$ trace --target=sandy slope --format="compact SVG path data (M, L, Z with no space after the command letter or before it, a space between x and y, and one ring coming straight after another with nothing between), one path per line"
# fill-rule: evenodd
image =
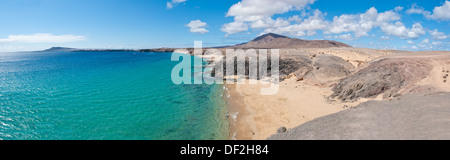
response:
M393 52L395 51L385 50L380 50L361 48L308 48L302 48L300 49L296 49L298 50L306 52L315 54L320 53L328 54L340 57L348 61L354 65L356 67L366 63L379 57L391 54L395 53Z
M450 76L449 78L450 72L450 53L448 52L420 52L418 53L422 53L421 57L425 57L422 59L431 59L431 63L433 66L433 68L428 76L420 81L421 82L416 83L416 85L419 89L423 89L427 87L439 91L450 92ZM414 91L417 92L419 91Z

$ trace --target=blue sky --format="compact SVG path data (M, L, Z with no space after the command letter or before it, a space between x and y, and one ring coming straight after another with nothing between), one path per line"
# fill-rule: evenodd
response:
M263 33L272 32L304 39L327 39L341 41L356 47L387 49L416 50L450 50L450 1L442 0L309 0L131 0L0 0L0 52L39 50L55 46L60 46L80 48L126 48L193 47L194 40L202 40L204 46L217 46L241 43L250 40Z

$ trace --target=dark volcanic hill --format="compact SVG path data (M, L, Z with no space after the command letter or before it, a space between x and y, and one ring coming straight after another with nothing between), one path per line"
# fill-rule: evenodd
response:
M348 45L347 44L335 41L325 40L305 40L294 38L292 38L272 33L268 33L256 38L249 42L243 44L239 44L234 46L229 46L225 48L282 48L320 48L341 47L352 47Z
M52 48L44 50L42 51L51 51L55 52L60 51L73 51L78 50L74 48L60 47L52 47Z

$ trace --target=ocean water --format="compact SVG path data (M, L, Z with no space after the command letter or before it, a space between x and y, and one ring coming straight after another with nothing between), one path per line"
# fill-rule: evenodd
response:
M221 85L174 85L171 80L171 70L178 62L170 61L171 53L106 52L23 52L21 53L0 53L0 139L35 140L151 140L168 140L227 139L229 126L226 117L226 102L222 99L223 89Z

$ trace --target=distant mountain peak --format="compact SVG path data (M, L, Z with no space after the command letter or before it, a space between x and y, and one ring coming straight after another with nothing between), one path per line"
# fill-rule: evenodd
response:
M258 37L251 41L257 41L262 40L268 38L289 38L289 37L281 35L280 35L273 33L268 33L264 34Z
M342 47L352 47L342 42L341 42L326 40L306 40L294 38L291 38L286 36L280 35L273 33L266 33L246 43L240 44L233 46L229 46L232 48L287 48L319 48Z

